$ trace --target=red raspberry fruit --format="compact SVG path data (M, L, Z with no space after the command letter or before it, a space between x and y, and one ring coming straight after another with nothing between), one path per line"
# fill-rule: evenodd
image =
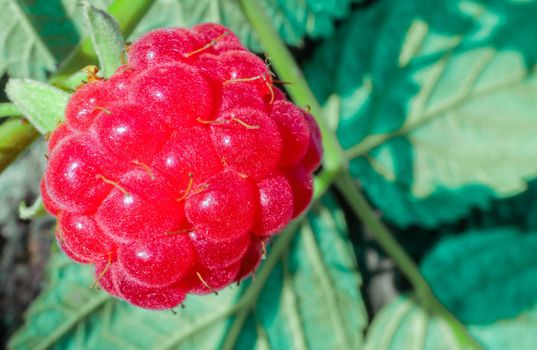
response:
M201 24L191 29L162 29L148 33L130 46L128 62L107 80L96 79L74 92L66 109L66 121L51 136L49 144L49 163L41 185L45 207L58 218L57 238L61 248L75 261L95 265L95 282L111 294L143 308L166 309L182 303L186 295L212 293L248 276L257 268L264 254L266 241L279 232L306 208L312 197L312 172L320 165L322 150L319 130L312 116L285 100L285 95L272 84L272 76L264 61L245 49L234 34L219 24Z

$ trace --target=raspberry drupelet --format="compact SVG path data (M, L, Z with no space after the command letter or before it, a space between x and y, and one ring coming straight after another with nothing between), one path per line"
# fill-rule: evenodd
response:
M287 100L280 90L272 85L272 74L264 61L243 47L237 37L226 28L217 24L200 24L191 29L179 28L159 29L146 34L129 47L127 63L107 80L97 79L78 89L67 104L65 121L51 136L48 147L49 161L41 186L45 208L59 219L56 234L60 247L74 261L95 266L95 283L111 294L140 307L150 309L169 309L182 303L186 295L213 293L252 274L262 258L266 241L280 232L309 205L313 194L312 175L322 160L322 147L319 130L313 117Z

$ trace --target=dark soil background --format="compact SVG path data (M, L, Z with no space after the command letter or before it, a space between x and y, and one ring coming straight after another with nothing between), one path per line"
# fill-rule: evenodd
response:
M45 267L53 239L53 229L54 221L50 216L45 216L29 221L23 221L18 218L18 207L20 202L32 203L38 194L39 182L44 166L44 146L42 141L38 141L0 176L0 348L4 348L7 341L12 333L22 324L24 312L33 299L38 295L42 287Z

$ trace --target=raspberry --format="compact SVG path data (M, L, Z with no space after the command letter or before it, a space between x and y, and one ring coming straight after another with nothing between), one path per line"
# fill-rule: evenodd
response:
M218 116L215 122L211 127L212 137L216 150L225 163L231 168L239 172L255 178L260 179L269 174L271 170L275 169L282 155L282 140L275 122L266 114L257 110L246 108L239 108L229 110Z
M186 64L175 63L168 65L160 65L149 68L132 82L131 100L146 103L145 114L150 113L162 116L154 119L165 123L174 128L185 126L193 126L198 124L197 119L206 120L210 118L212 107L212 95L207 81L199 73L196 68Z
M188 236L184 235L171 235L168 237L157 237L143 241L139 240L122 246L118 249L118 261L126 273L141 282L150 285L158 286L162 284L168 285L178 281L190 271L195 260L194 250Z
M74 259L84 263L90 263L95 257L99 257L103 259L107 258L112 246L111 240L104 236L92 217L83 215L78 215L64 211L58 218L58 226L62 229L58 233L59 237L63 243L64 247L68 247L73 256L78 257Z
M254 183L250 180L243 178L240 174L232 171L216 174L201 185L193 190L191 195L187 199L185 205L185 212L188 220L198 231L198 235L203 235L209 239L226 241L232 239L237 239L247 234L251 226L256 212Z
M207 268L216 267L225 267L240 261L245 254L250 244L250 235L242 235L234 239L219 241L215 241L207 238L207 234L204 232L198 233L194 231L190 233L191 241L195 247L199 259L198 260L200 264Z
M102 110L95 107L100 107L108 105L111 101L113 95L109 94L106 83L102 81L98 81L91 84L87 84L75 92L70 99L65 111L66 123L70 128L77 130L86 130L91 125L95 118Z
M72 260L95 266L95 282L112 295L146 309L168 309L182 303L186 295L213 293L252 274L262 260L266 242L305 210L312 198L312 172L321 164L322 148L319 130L312 116L285 100L285 95L273 85L272 75L265 62L245 49L234 34L219 24L200 24L191 29L168 28L150 32L134 43L128 51L128 62L107 80L95 77L73 94L66 109L66 121L49 137L49 162L41 184L44 204L48 211L58 217L57 238L59 245Z
M305 112L301 110L290 102L283 100L273 102L270 115L277 125L283 140L283 148L287 150L280 157L279 161L282 166L293 165L303 158L308 148L310 141L310 128L308 123L305 118Z
M258 182L259 198L259 212L257 217L257 221L252 228L252 232L262 237L271 235L282 230L291 219L294 208L293 192L290 183L282 174L277 173Z

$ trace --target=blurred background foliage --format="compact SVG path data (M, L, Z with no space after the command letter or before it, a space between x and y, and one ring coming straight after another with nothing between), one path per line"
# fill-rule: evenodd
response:
M353 177L405 250L412 256L440 301L456 315L485 349L537 349L537 301L537 165L537 0L363 0L260 0L263 7L303 70L346 154ZM88 287L92 280L90 267L70 263L52 243L53 221L47 216L27 222L18 219L17 210L20 200L31 202L38 194L38 183L45 163L43 143L41 139L0 176L1 262L0 266L2 343L18 328L8 345L14 349L253 349L459 349L455 336L444 320L427 312L418 302L404 277L354 216L338 191L332 189L311 210L290 241L284 255L271 259L271 254L257 277L214 296L188 298L184 307L175 313L142 311ZM8 76L46 80L85 34L80 6L72 0L0 0L0 74L4 85ZM252 49L263 55L261 47L237 0L156 0L128 40L155 28L211 21L228 25ZM22 325L21 313L44 286L38 297L34 300ZM93 0L94 5L106 9L111 0ZM45 273L41 270L50 252Z

